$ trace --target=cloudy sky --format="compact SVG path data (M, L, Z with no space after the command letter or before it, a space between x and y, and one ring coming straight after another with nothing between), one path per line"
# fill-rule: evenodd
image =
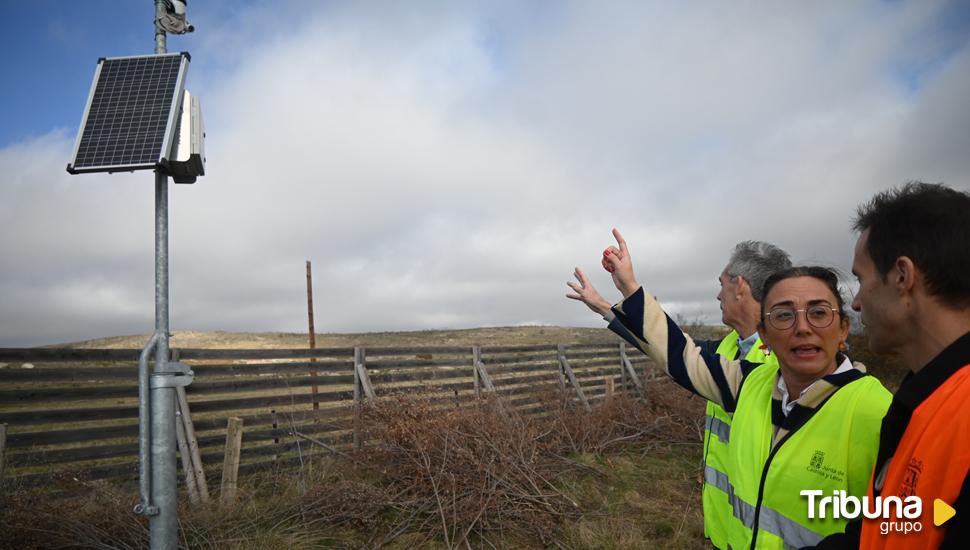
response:
M539 324L601 326L603 321L564 295L574 265L583 267L609 298L617 296L597 261L615 225L629 240L640 280L671 309L689 318L717 321L716 278L736 241L766 239L788 250L796 261L849 268L854 237L848 224L855 207L875 192L915 178L970 189L970 4L964 1L772 2L365 2L194 0L188 8L196 33L169 39L169 50L192 52L187 86L202 102L206 126L207 174L194 185L171 186L171 325L174 330L301 331L306 327L305 260L313 261L317 331L348 332ZM0 346L27 346L152 331L154 315L154 191L151 173L70 175L66 173L97 58L153 52L152 2L38 0L2 3L0 123Z

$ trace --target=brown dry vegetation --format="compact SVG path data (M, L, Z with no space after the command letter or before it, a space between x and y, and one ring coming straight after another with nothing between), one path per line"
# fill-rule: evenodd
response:
M214 506L180 510L182 544L187 548L538 548L542 547L591 548L703 547L697 473L700 400L675 396L668 382L652 383L647 403L619 395L587 412L547 395L548 415L524 416L496 398L484 399L474 405L442 409L415 395L388 397L368 407L363 415L368 434L367 447L351 456L333 455L295 471L267 472L245 480L239 504L228 509ZM8 488L2 499L0 548L137 548L146 545L145 521L130 513L136 496L106 484L91 484L67 479L62 485L86 488L85 493L60 498Z
M879 379L890 391L895 392L906 373L909 371L898 356L876 355L870 351L864 335L849 334L848 343L850 350L849 355L854 361L861 362L867 367L867 371Z

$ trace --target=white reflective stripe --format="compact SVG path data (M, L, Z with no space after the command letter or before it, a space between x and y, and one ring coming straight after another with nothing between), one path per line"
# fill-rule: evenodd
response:
M718 437L722 442L726 444L729 442L730 432L730 425L715 417L709 415L705 415L705 429Z
M731 486L728 495L734 512L734 516L740 520L744 526L750 530L753 529L755 516L755 507L734 494L733 486Z
M769 532L783 539L786 548L798 548L817 545L824 537L785 517L779 512L762 505L759 524L759 529Z
M759 529L771 533L783 539L786 548L797 548L816 545L825 537L786 517L779 512L762 504L760 514ZM727 475L706 464L705 469L705 482L725 492L732 506L734 516L740 520L745 527L753 529L755 517L755 506L748 503L736 495Z
M709 465L705 465L704 477L705 483L715 487L721 490L729 495L729 497L733 496L733 488L730 483L727 474L724 473Z

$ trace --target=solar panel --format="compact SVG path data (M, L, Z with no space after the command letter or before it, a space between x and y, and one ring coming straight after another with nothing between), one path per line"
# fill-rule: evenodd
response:
M106 58L99 60L77 138L73 159L66 169L69 173L127 171L163 167L167 162L180 109L185 76L189 60L188 52L168 54Z

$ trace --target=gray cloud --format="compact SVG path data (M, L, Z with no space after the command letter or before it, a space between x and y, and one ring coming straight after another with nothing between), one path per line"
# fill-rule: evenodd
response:
M305 322L304 260L313 260L317 331L350 331L436 328L529 323L600 326L597 316L563 297L574 265L584 268L605 295L612 285L597 263L615 225L628 237L642 282L673 310L689 317L717 321L716 278L735 242L757 237L788 249L796 260L848 267L853 241L848 222L856 205L875 191L914 178L941 180L966 190L970 181L968 117L963 105L970 89L970 50L965 39L937 31L948 5L929 2L689 7L642 3L521 5L517 3L413 5L359 2L335 7L296 2L255 8L222 22L198 7L188 87L202 99L207 127L207 175L195 185L171 187L172 328L204 330L304 330ZM150 174L68 176L63 170L74 142L69 128L0 151L0 345L30 345L118 334L149 333L153 324L153 194Z

